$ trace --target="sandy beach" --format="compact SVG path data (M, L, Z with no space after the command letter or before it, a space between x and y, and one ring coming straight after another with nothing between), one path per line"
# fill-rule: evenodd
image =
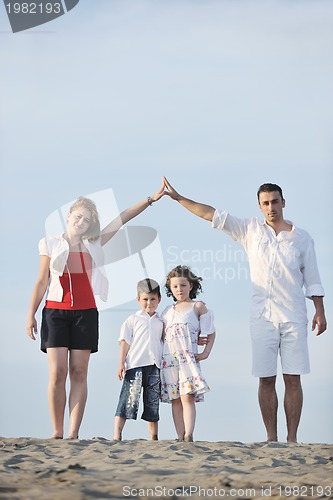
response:
M49 440L33 438L0 438L1 463L0 468L0 499L43 499L58 500L146 498L218 498L229 497L242 499L259 498L320 498L333 499L333 445L321 444L253 443L229 442L208 442L180 443L173 441L149 441L141 439L117 442L98 437L88 440Z

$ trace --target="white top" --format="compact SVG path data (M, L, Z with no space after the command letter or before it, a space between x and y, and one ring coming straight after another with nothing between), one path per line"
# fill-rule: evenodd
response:
M248 219L239 219L225 212L216 210L213 217L212 226L222 230L243 246L248 256L253 290L251 316L257 318L262 315L270 321L303 323L307 323L307 315L305 297L324 296L324 290L322 286L317 265L313 240L307 232L292 225L292 231L281 231L278 235L265 221L261 221L256 218ZM306 290L304 295L303 286Z
M155 364L160 369L163 345L162 339L163 329L163 322L156 312L152 317L143 309L128 317L121 327L120 335L118 342L125 340L130 346L125 362L126 369L130 369Z
M198 353L198 335L207 336L216 332L214 324L214 316L213 311L209 310L198 318L194 308L196 301L191 301L188 308L184 310L178 311L175 304L167 306L162 313L161 316L165 326L165 335L163 347L163 357L167 354L174 356L178 352L189 352Z
M61 302L63 297L63 290L59 279L63 274L67 261L69 253L69 246L67 240L61 235L53 237L42 238L39 243L39 254L50 257L50 281L47 295L47 299L53 301ZM83 239L82 242L88 251L92 258L92 287L95 295L99 295L102 301L106 302L108 294L108 281L103 267L104 261L104 256L101 244L100 239L94 242L90 242L86 239Z

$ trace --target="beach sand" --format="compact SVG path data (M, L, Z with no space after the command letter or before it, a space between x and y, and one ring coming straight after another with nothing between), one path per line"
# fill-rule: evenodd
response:
M316 498L333 499L333 445L323 444L248 443L234 442L213 442L199 441L192 443L181 443L166 440L150 441L141 439L116 442L102 438L95 438L88 440L51 440L24 437L20 438L0 438L0 499L64 500L144 498L237 498L241 499L258 498Z

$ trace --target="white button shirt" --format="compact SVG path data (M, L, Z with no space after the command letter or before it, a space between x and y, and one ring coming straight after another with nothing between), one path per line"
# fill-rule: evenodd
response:
M251 316L257 318L263 315L268 321L307 323L307 315L305 297L324 296L324 292L321 282L317 265L313 240L307 232L292 225L292 231L281 231L278 235L265 221L261 221L256 218L248 219L239 219L225 212L216 210L213 217L212 224L213 228L221 229L236 241L242 244L248 256L253 290ZM303 286L306 290L304 295Z
M163 329L163 322L156 312L152 317L143 309L128 317L121 327L120 335L118 342L125 340L130 346L125 362L126 369L130 369L155 364L160 369L163 345L162 339Z

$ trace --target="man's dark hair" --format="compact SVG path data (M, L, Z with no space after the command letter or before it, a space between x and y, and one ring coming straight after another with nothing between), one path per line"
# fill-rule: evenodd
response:
M160 286L159 285L155 280L148 278L147 278L138 282L137 287L137 293L138 297L139 297L141 293L152 293L158 295L159 298L161 298Z
M259 188L257 192L257 197L259 202L259 197L260 193L265 192L272 192L277 191L280 193L282 201L284 199L281 187L279 185L271 183L263 183Z

